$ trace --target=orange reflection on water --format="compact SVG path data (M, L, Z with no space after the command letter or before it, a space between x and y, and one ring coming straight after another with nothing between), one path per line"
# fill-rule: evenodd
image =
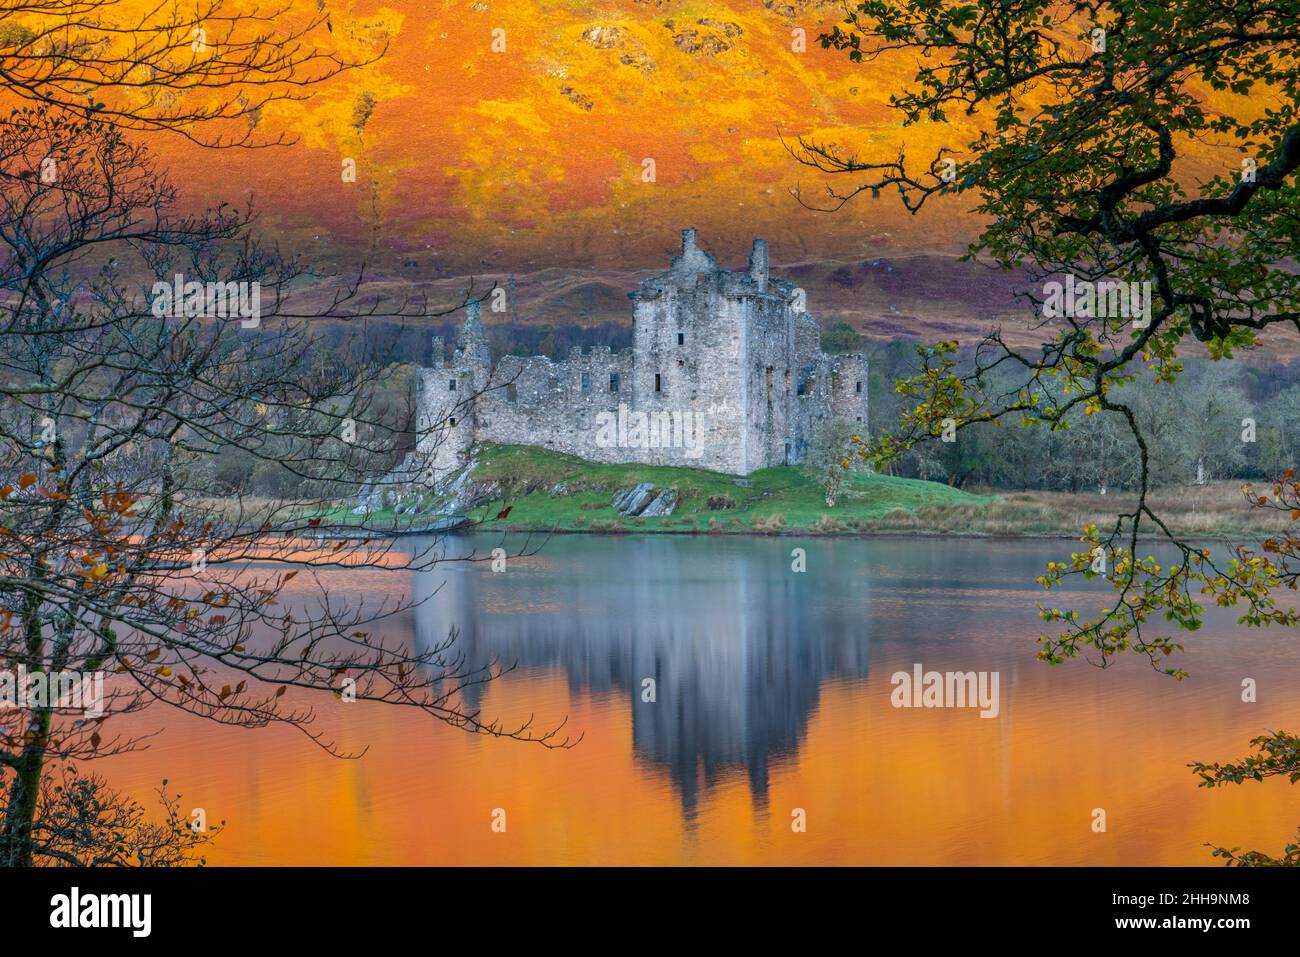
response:
M585 736L576 748L560 751L464 734L391 709L355 705L342 738L350 745L368 741L370 752L355 762L329 758L292 731L216 729L190 718L171 724L155 748L105 765L112 781L142 799L163 775L210 816L230 824L208 856L217 864L545 865L550 864L1119 864L1212 864L1204 841L1277 851L1300 820L1297 796L1283 781L1206 792L1184 765L1187 760L1236 757L1260 727L1300 723L1300 710L1251 710L1226 702L1218 713L1192 713L1169 706L1174 690L1094 696L1113 676L1080 671L1064 695L1058 673L1031 667L1010 676L1002 720L983 720L971 711L891 708L885 673L866 682L828 681L797 753L773 760L764 789L754 787L744 767L727 768L706 784L697 805L688 812L668 771L634 751L631 695L572 695L561 672L516 674L494 685L483 703L488 714L563 717ZM791 832L791 809L806 810L808 833ZM1107 833L1090 830L1095 806L1107 812ZM506 810L507 831L492 833L493 809Z

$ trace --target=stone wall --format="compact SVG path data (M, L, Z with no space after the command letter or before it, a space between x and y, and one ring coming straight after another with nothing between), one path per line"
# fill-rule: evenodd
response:
M432 367L421 371L417 453L432 477L459 466L475 441L533 445L576 454L594 461L683 465L737 474L803 460L814 423L833 414L866 421L866 359L861 356L830 357L821 351L817 325L805 310L803 289L769 274L766 242L756 240L747 270L721 270L714 259L696 246L694 229L683 231L681 251L666 272L645 282L632 294L633 348L615 353L605 347L572 351L566 359L504 356L493 367L476 302L469 305L459 346L448 361L442 339L435 339ZM636 434L638 420L650 424L649 434Z

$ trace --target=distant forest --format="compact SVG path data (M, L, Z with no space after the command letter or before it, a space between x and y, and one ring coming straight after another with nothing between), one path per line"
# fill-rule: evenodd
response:
M1152 485L1179 485L1229 479L1271 479L1300 462L1300 366L1261 355L1231 360L1187 359L1175 384L1156 383L1149 373L1120 388L1115 395L1132 406L1148 443ZM1001 489L1040 489L1074 491L1134 488L1138 477L1138 453L1130 434L1116 415L1085 415L1080 412L1065 429L1022 428L1019 420L973 426L958 433L955 443L929 442L915 448L895 467L894 474L940 481L959 487L986 486ZM867 343L871 429L885 428L897 417L901 404L893 383L914 373L919 366L915 344L895 341ZM1011 380L987 383L989 388L1016 388Z

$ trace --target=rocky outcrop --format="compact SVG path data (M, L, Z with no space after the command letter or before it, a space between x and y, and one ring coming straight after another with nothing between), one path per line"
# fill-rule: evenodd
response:
M560 92L564 96L571 102L583 109L589 111L593 108L594 102L591 98L583 94L566 84L560 87Z
M631 488L623 490L615 495L611 504L615 510L625 515L639 515L653 498L654 487L652 483L643 483Z
M614 25L593 25L583 30L582 39L597 49L610 49L620 46L624 41L626 35L623 29Z
M638 40L621 27L614 25L591 25L582 32L582 40L599 50L616 50L619 54L619 62L647 73L652 72L655 68L654 62Z
M664 22L667 28L674 31L673 40L675 47L693 56L716 56L734 47L734 39L743 33L743 29L736 23L708 18L703 18L696 21L696 26L679 28L678 24L671 20ZM695 27L706 28L701 30Z
M493 479L476 479L473 474L478 464L476 455L464 466L432 486L418 482L405 461L384 479L360 492L354 514L365 514L390 509L399 515L427 514L429 522L465 522L464 516L475 508L494 502L506 502L535 493L556 497L607 491L606 487L569 481L549 482L534 478L506 483ZM611 504L620 515L626 517L671 517L680 501L676 489L656 487L653 483L645 482L615 491Z
M361 515L391 509L397 514L415 514L432 509L443 515L456 515L474 504L492 500L491 489L485 488L486 483L473 482L472 473L477 463L473 457L461 468L430 485L422 467L426 457L410 452L399 465L378 481L362 486L357 495L353 514Z
M669 488L660 492L640 514L645 517L659 517L672 515L677 503L677 493Z
M677 504L677 493L671 489L658 489L651 483L644 483L618 492L611 503L615 510L625 516L641 516L650 517L671 515Z

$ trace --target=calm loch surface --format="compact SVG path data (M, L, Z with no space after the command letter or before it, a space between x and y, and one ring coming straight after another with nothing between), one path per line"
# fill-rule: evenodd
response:
M463 650L475 664L496 657L519 667L477 695L484 714L565 726L584 740L570 751L471 736L395 708L317 703L323 723L345 746L369 748L359 760L332 759L290 729L230 730L156 708L130 720L142 730L162 729L148 750L98 764L112 783L146 802L161 778L228 828L207 856L217 864L1120 864L1208 864L1207 842L1278 852L1300 823L1300 789L1278 780L1215 791L1199 790L1186 762L1244 757L1249 739L1267 729L1300 729L1300 635L1238 628L1229 615L1212 613L1184 656L1191 678L1176 684L1136 657L1103 671L1079 661L1054 669L1036 661L1038 575L1047 561L1068 556L1072 543L890 538L852 539L561 536L495 574L487 564L448 563L431 572L328 572L331 599L423 598L421 605L383 623L390 638L426 646L458 627ZM975 708L893 708L890 677L918 663L927 670L999 672L1000 714L982 719ZM496 540L453 539L448 548L490 551ZM806 548L807 572L791 572L791 549ZM1258 703L1241 702L1243 678L1258 682ZM806 813L806 833L790 829L795 807ZM1106 810L1106 833L1091 829L1095 808ZM656 702L641 701L645 678L655 679ZM506 813L506 833L490 829L497 808Z

